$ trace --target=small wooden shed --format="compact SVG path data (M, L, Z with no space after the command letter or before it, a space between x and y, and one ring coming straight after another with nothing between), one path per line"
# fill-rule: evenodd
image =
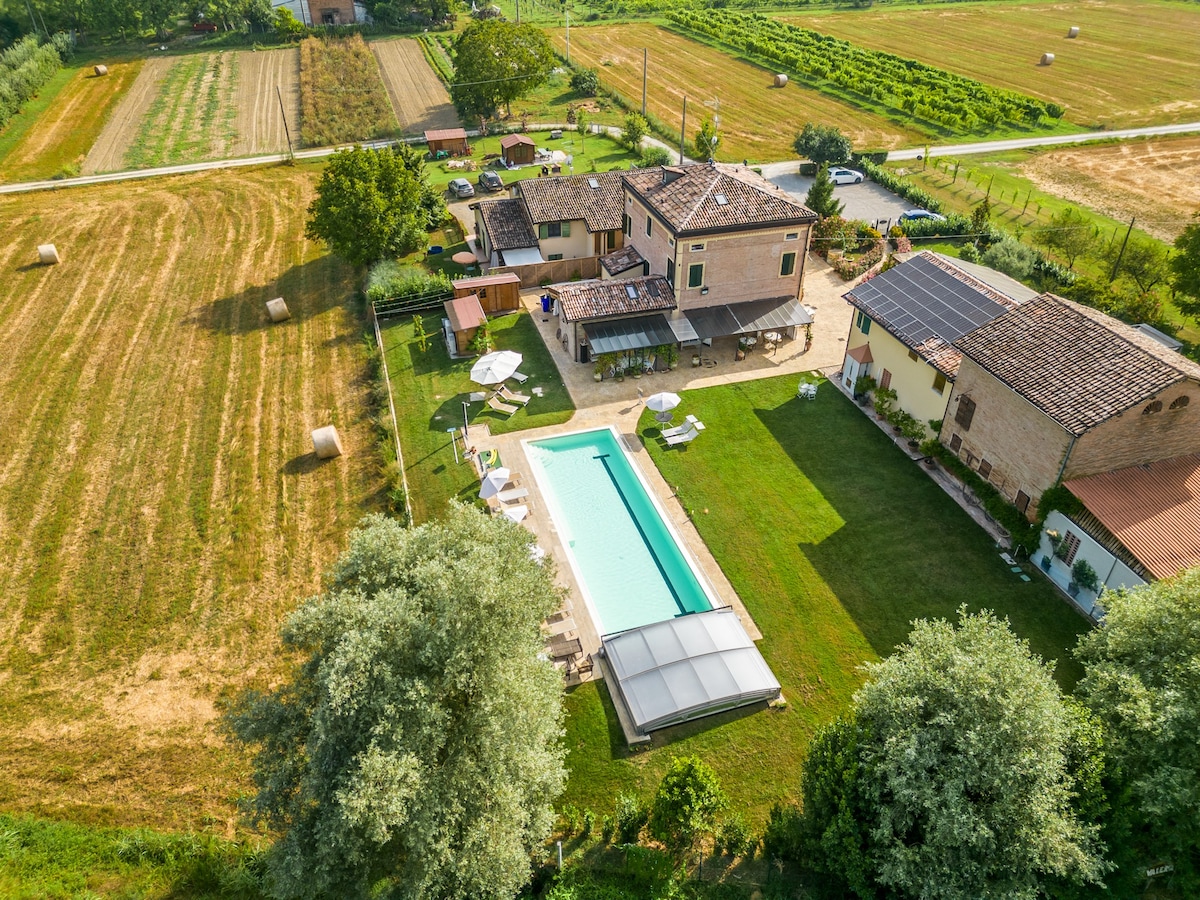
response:
M488 315L520 309L520 277L514 272L468 278L455 281L453 287L455 299L475 295L484 310Z
M521 165L532 164L534 160L535 148L535 142L525 134L510 134L503 137L500 142L502 155L506 163L510 165L516 164Z
M455 352L459 355L465 355L471 352L470 347L481 325L487 321L478 296L471 294L445 301L444 306L455 341Z
M454 128L452 129L428 130L424 132L429 154L434 157L467 155L470 151L466 131L462 128Z

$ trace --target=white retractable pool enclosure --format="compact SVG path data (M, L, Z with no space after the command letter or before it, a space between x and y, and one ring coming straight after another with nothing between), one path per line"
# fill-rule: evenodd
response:
M605 660L616 684L609 683L615 700L624 705L636 730L642 734L676 724L777 697L781 687L733 610L727 607L675 617L605 637L602 642Z

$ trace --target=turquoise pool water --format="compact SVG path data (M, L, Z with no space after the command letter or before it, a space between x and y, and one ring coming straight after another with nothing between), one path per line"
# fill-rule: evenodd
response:
M711 609L714 605L693 566L646 489L614 432L606 428L526 443L526 451L537 480L601 634L610 634L688 613Z

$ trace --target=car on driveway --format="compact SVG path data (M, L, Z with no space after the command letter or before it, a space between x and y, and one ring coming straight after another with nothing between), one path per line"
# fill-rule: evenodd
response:
M861 183L864 179L863 173L850 169L835 166L831 166L828 171L830 178L835 185L854 184Z
M908 221L924 220L943 221L947 220L945 216L934 212L923 209L911 209L906 211L899 216L899 221L903 222Z
M455 178L448 183L448 191L458 198L464 198L473 197L475 193L474 189L470 182L464 178Z
M490 192L503 191L504 185L500 176L494 171L485 170L480 173L478 179L478 183L481 188Z

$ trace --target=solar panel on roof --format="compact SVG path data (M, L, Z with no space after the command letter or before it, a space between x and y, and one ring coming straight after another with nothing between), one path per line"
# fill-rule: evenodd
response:
M588 186L594 189L598 189L600 185L596 178L588 178Z

